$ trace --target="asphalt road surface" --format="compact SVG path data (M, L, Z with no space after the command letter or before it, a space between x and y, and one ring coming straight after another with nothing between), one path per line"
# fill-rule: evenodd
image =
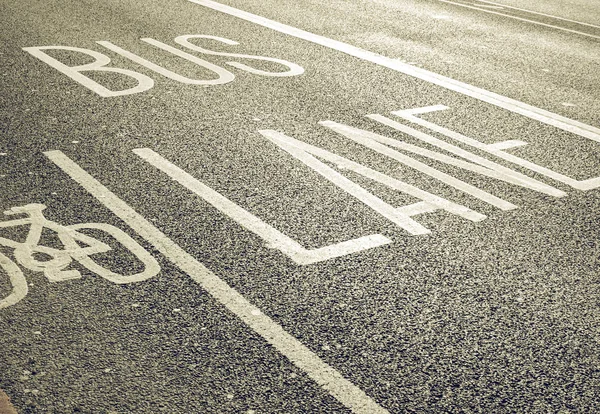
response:
M0 4L0 210L5 212L0 221L0 386L19 413L511 413L600 413L600 6L594 1L351 0L345 1L159 0L3 0Z

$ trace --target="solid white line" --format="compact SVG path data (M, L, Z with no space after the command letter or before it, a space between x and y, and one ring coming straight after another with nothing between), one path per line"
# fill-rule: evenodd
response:
M60 151L44 152L46 156L101 203L129 226L156 249L200 285L219 302L241 319L244 323L268 342L340 402L357 413L389 413L361 390L342 376L339 372L327 364L274 321L253 305L238 292L204 266L108 189Z
M493 9L504 9L504 7L500 6L489 5L482 4L480 5L477 6Z
M470 9L481 11L487 13L501 16L511 18L517 20L555 29L580 35L596 39L600 39L600 36L590 34L583 32L541 22L524 18L503 13L483 8L456 2L448 0L437 0L444 3L451 4Z
M476 0L481 3L485 3L502 7L516 10L552 18L581 25L592 27L600 29L600 26L588 23L573 20L553 15L548 14L511 6L506 5L486 0Z
M351 45L346 43L315 34L228 6L209 0L187 0L192 2L280 32L295 37L342 52L347 54L397 71L480 100L487 103L497 106L572 133L600 142L600 128L594 127L501 95L413 66Z

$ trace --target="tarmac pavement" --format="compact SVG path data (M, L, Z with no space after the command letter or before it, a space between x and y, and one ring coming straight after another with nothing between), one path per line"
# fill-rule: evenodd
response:
M0 222L0 385L20 413L285 413L600 412L599 310L600 130L598 90L600 18L595 3L581 0L568 6L458 1L226 1L16 1L1 3L0 96L0 208L8 213Z

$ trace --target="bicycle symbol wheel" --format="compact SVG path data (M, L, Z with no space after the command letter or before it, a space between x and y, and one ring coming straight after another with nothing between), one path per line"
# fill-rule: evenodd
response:
M104 223L83 223L65 226L45 218L42 211L47 207L41 204L30 204L9 209L4 215L27 215L25 217L0 222L0 228L8 228L22 226L30 226L25 241L19 241L0 236L0 246L12 248L15 262L0 252L0 309L16 304L27 295L28 286L20 266L35 272L43 272L50 282L58 282L81 278L80 270L68 267L74 260L92 272L114 283L123 284L142 281L157 275L160 271L160 266L154 257L125 232L117 227ZM60 243L55 242L53 247L40 244L44 228L55 233ZM85 229L93 231L94 237L81 231ZM3 281L5 273L8 278L7 283ZM5 291L9 292L7 297L3 298ZM135 269L128 272L124 269L131 269Z
M69 239L62 240L66 247L71 249L70 256L89 270L114 283L123 284L142 281L150 278L158 274L160 270L160 266L155 258L126 233L117 227L103 223L82 223L64 227L71 230ZM114 272L97 263L92 259L92 255L77 245L78 240L95 247L99 247L98 252L105 252L111 250L111 247L100 241L77 231L81 229L96 229L105 232L136 257L144 266L144 270L138 273L127 275Z
M26 296L28 292L28 287L27 282L20 268L15 263L2 253L0 253L0 268L2 273L5 273L8 277L9 289L10 293L3 300L0 293L0 309L16 304Z

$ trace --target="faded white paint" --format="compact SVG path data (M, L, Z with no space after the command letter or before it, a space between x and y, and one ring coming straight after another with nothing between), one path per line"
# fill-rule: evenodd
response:
M501 16L537 25L571 33L596 39L600 39L600 36L595 35L577 30L570 29L565 27L541 22L534 20L495 11L488 9L498 7L500 6L467 4L448 0L437 0L441 2L451 4L470 9L481 11L487 13ZM546 14L528 11L528 10L512 7L510 8L534 14L542 15L548 17L565 21L572 22L588 26L597 27L597 26L556 17ZM508 6L504 6L504 7L509 8Z
M532 14L540 15L545 17L549 17L554 19L568 22L600 29L600 26L584 22L574 20L545 13L530 10L499 3L486 0L478 0L479 3L483 3L485 4L498 6L504 8L517 10L525 12Z
M140 39L152 45L160 48L185 59L215 73L217 78L208 80L204 79L193 79L180 75L137 55L107 41L99 41L95 42L121 55L159 74L168 78L185 84L202 85L206 86L224 84L234 80L234 75L230 72L216 65L158 41L150 38Z
M460 161L432 151L390 138L371 132L330 121L323 121L319 123L349 138L358 143L363 145L412 168L483 201L502 210L511 210L517 208L517 206L467 183L440 171L417 160L390 148L387 145L393 146L408 151L441 161L454 164L473 171L482 172L488 175L492 175L494 171L489 171L483 167Z
M301 75L305 71L302 67L294 63L281 59L261 56L223 52L212 51L190 42L190 39L206 39L215 40L228 45L238 45L238 42L228 39L220 37L208 35L183 35L175 38L175 42L183 46L200 53L212 55L238 58L259 60L271 62L286 66L289 70L282 72L271 72L257 69L242 63L236 62L225 62L230 66L255 74L263 76L281 77Z
M8 277L11 291L6 297L0 299L0 309L16 304L26 296L28 292L28 287L27 282L20 268L6 256L0 252L0 268L5 272Z
M404 150L413 152L426 157L430 158L493 178L540 192L557 197L564 197L566 193L556 188L546 184L465 150L461 148L393 120L380 115L367 115L367 117L407 134L422 141L447 151L472 162L470 163L458 158L451 157L446 155L384 137L386 145L396 146Z
M112 61L109 57L93 50L66 46L23 47L24 50L103 97L110 97L126 95L147 91L155 85L153 79L141 73L126 69L106 66ZM219 66L152 38L144 38L140 40L193 63L215 74L214 79L193 79L174 72L120 47L108 41L97 41L98 44L142 66L168 78L184 84L207 86L221 85L234 81L234 74ZM198 38L211 39L230 45L237 45L238 43L229 39L208 35L185 35L175 38L176 42L190 49L205 54L266 61L285 66L288 70L280 72L273 72L257 69L239 62L226 62L227 65L258 75L276 77L296 76L305 72L302 67L286 60L262 56L212 51L193 44L188 40ZM112 91L81 73L88 71L100 71L116 73L134 78L139 84L134 87L119 91ZM95 58L94 62L82 65L70 67L47 54L42 50L66 50L85 54Z
M14 249L14 258L22 266L32 271L41 272L52 282L58 282L81 278L80 271L73 269L65 269L74 259L94 273L114 283L122 284L142 281L151 278L159 273L160 267L155 259L133 239L123 231L111 225L103 223L86 223L64 226L45 218L42 211L47 207L41 204L29 204L24 206L14 207L4 213L6 215L27 215L27 217L0 222L0 228L7 228L19 226L29 226L29 230L24 243L0 236L0 246L6 246ZM112 248L107 244L93 237L77 231L86 228L101 230L111 237L136 257L145 266L143 271L130 275L116 273L96 263L91 257L96 254L109 252ZM48 247L39 244L44 228L55 232L62 244L62 249ZM45 260L38 260L34 257L37 252L47 255L51 259Z

